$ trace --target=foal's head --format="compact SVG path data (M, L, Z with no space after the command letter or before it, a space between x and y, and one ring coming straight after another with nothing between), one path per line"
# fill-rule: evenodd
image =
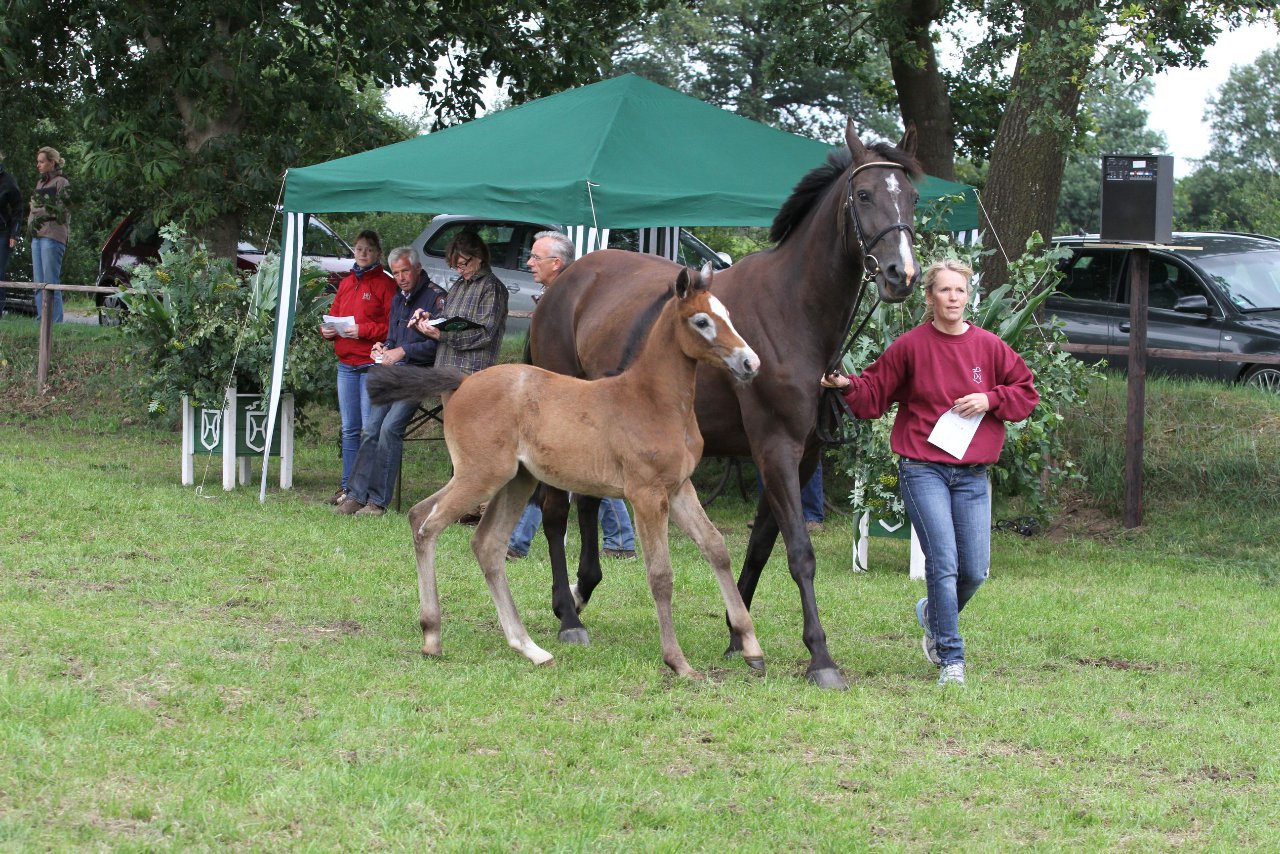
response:
M710 292L712 271L709 263L700 273L689 268L682 268L673 285L678 317L676 337L682 351L691 358L727 369L738 381L749 382L759 373L760 361L756 353L740 336L730 320L728 311L724 304Z

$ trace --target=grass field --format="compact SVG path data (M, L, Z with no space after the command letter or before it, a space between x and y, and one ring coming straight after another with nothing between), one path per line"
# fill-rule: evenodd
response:
M684 537L673 535L679 640L704 681L675 680L661 663L654 613L640 563L614 562L584 617L594 643L570 648L556 643L544 542L510 570L514 594L533 637L557 656L554 668L534 668L506 645L463 527L445 532L441 560L445 657L422 659L411 546L403 515L338 519L321 502L336 478L335 414L300 448L295 489L258 505L255 489L222 493L215 460L202 491L178 486L178 434L152 424L120 393L131 384L113 331L60 329L51 396L32 395L34 323L0 320L0 746L0 850L318 850L565 851L1276 850L1280 820L1276 643L1280 402L1222 386L1153 383L1149 408L1147 525L1125 532L1114 519L1124 385L1106 380L1069 426L1093 488L1069 497L1049 536L993 535L993 576L963 617L970 672L965 690L939 690L920 650L911 607L923 586L907 580L905 543L875 540L869 573L851 574L849 521L833 518L815 540L823 626L852 689L830 694L806 685L797 592L778 553L768 565L752 610L770 668L762 679L724 658L723 610L710 572ZM447 475L443 447L428 441L407 450L406 494L421 498ZM737 561L744 552L750 508L731 494L710 508Z

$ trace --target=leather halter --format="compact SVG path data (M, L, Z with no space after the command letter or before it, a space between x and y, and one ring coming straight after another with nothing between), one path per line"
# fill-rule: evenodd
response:
M873 161L859 166L851 170L846 180L846 191L841 218L847 217L852 223L862 251L864 276L858 283L848 327L844 336L845 344L828 363L826 374L836 370L853 341L859 336L873 315L880 302L878 293L865 315L855 329L853 325L867 285L882 271L878 260L870 250L889 233L900 230L905 231L914 246L914 226L897 221L883 229L870 241L866 239L852 194L852 180L860 171L875 167L893 168L908 172L903 165L887 161ZM842 437L839 424L847 417L854 425L858 424L839 390L826 388L820 398L818 417L814 432L821 443L831 445L854 442L854 437ZM849 255L848 230L842 220L841 233L845 254Z
M852 180L861 171L876 167L899 169L906 173L906 168L900 164L887 161L873 161L859 166L850 171L846 180L846 190L843 208L844 212L852 223L861 248L865 280L870 281L882 272L881 265L871 250L877 244L887 235L895 231L901 230L906 232L912 245L915 237L913 225L901 222L893 223L883 229L868 241L863 230L852 193ZM842 225L841 233L846 254L848 254L848 229Z

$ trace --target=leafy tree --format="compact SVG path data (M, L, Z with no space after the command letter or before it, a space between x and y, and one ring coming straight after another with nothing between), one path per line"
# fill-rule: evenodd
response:
M617 70L635 72L653 81L732 110L747 118L818 139L841 140L846 120L852 116L857 124L886 136L897 136L896 124L879 96L888 92L888 69L884 56L867 33L844 26L845 15L830 18L822 5L781 0L710 0L697 4L674 3L660 7L622 32L612 51Z
M232 253L244 219L274 199L284 168L353 153L404 137L405 128L389 122L375 93L390 85L420 85L440 126L476 115L486 74L495 74L517 101L546 94L599 75L617 27L634 16L644 0L576 0L547 4L469 0L389 3L384 0L318 0L297 4L264 4L247 0L192 0L179 4L147 0L8 0L0 35L0 64L7 78L83 99L86 169L97 179L114 187L127 204L151 210L157 222L183 217L221 255Z
M1194 172L1181 182L1179 188L1181 224L1194 228L1220 229L1224 228L1280 235L1280 52L1279 48L1262 53L1251 65L1235 67L1206 112L1212 127L1212 148Z
M1160 0L1004 0L977 4L988 26L984 39L967 57L970 66L985 67L1017 48L1017 60L1011 80L1008 101L996 134L985 193L984 227L1006 245L1021 245L1034 230L1046 233L1053 227L1068 150L1079 129L1079 106L1083 89L1105 67L1125 76L1147 75L1166 67L1201 64L1203 51L1216 37L1219 26L1241 24L1260 7L1254 3L1195 2L1171 5ZM1006 280L1007 262L999 251L983 260L984 286L994 287Z
M1084 128L1066 162L1058 208L1056 233L1071 233L1077 231L1098 232L1100 225L1101 156L1105 154L1167 154L1168 145L1164 135L1147 127L1148 113L1140 105L1152 92L1154 85L1150 79L1126 82L1113 73L1107 75L1102 85L1092 87L1084 97L1082 107Z

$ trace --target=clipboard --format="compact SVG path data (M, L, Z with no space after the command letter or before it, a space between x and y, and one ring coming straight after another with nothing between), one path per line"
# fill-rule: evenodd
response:
M436 327L442 331L447 332L457 332L475 329L483 329L483 325L461 316L456 316L448 318L438 318L428 321L428 325Z

